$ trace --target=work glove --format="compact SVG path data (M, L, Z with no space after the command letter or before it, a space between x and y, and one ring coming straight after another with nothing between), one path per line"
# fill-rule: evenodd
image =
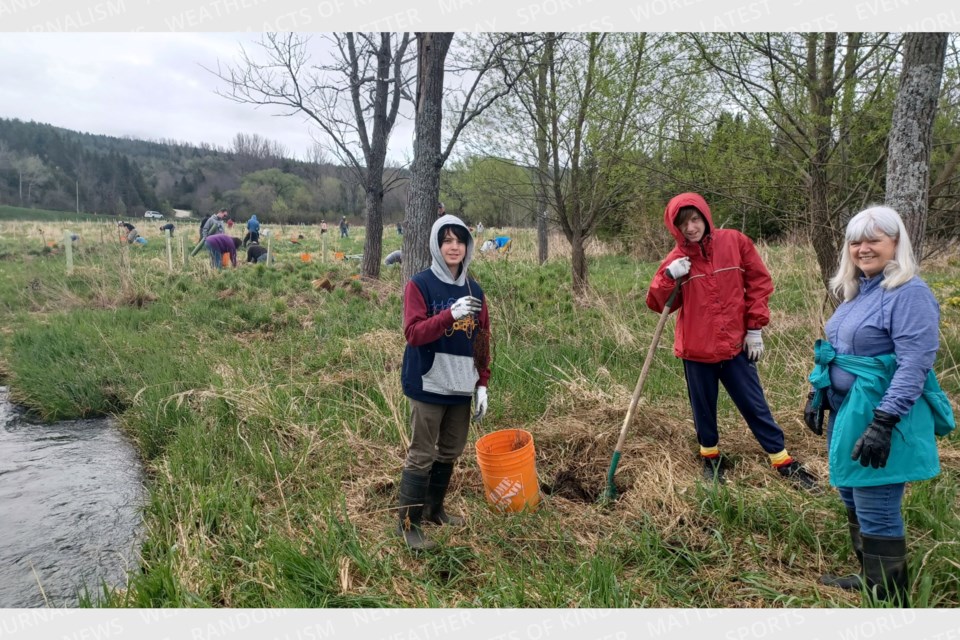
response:
M808 393L806 405L804 409L804 421L807 427L816 435L821 436L823 433L823 428L826 410L826 406L822 403L820 407L814 407L814 400L817 392L812 390Z
M746 350L748 359L753 362L757 362L762 356L764 352L764 346L760 329L747 330L743 348Z
M486 413L488 405L487 388L484 386L480 386L476 388L475 401L475 412L473 415L473 420L476 421L482 420Z
M450 309L455 320L458 320L472 313L479 312L482 305L481 300L472 296L464 296L454 302Z
M686 257L682 257L674 260L667 266L665 272L671 279L676 280L686 275L690 272L691 266L690 258Z
M874 409L874 419L856 442L851 455L852 460L859 460L862 467L871 466L875 469L885 467L890 452L892 433L895 426L900 420L899 416Z

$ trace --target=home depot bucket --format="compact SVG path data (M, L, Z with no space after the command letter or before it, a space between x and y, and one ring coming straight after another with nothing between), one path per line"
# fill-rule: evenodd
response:
M519 429L508 429L494 432L481 437L476 443L475 447L484 485L484 492L488 502L497 510L505 512L516 512L536 509L540 501L539 486L535 462L535 450L532 436L529 432Z
M221 263L223 267L230 267L232 263L231 258L229 253L224 253L223 255L222 253Z

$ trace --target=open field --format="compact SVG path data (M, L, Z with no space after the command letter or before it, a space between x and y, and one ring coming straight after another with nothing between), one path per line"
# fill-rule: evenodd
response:
M680 362L672 356L672 320L661 344L617 475L621 498L609 509L595 503L657 318L643 303L655 263L639 261L598 243L591 248L591 293L574 300L562 241L555 240L550 263L536 267L533 231L511 229L515 250L507 259L478 259L472 271L490 298L494 351L490 412L482 425L472 427L471 441L455 472L448 508L469 518L465 529L430 531L442 544L435 553L415 557L391 533L409 415L398 377L403 348L399 269L385 267L379 283L356 280L357 261L333 261L333 252L361 253L362 228L342 243L332 225L324 254L318 228L270 226L277 263L211 272L204 251L184 268L177 243L170 273L158 221L136 221L150 243L138 249L119 242L115 222L0 221L0 373L15 399L48 420L112 413L139 446L151 481L141 569L127 590L89 598L109 606L420 607L702 607L861 606L861 596L818 586L820 573L854 569L843 508L834 492L808 496L779 479L726 396L720 398L721 446L735 464L725 488L703 487ZM814 342L820 331L824 303L812 249L794 246L763 246L777 286L761 376L791 452L823 479L827 473L825 442L805 429L801 418ZM943 472L937 480L911 485L905 501L915 606L960 606L960 447L955 434L940 443ZM486 507L472 442L486 431L521 426L534 434L541 483L551 491L536 514L497 515ZM940 381L957 407L960 387L960 260L926 265L924 275L942 304ZM67 277L60 239L66 227L82 237L74 249L75 272ZM390 228L384 235L384 255L401 244ZM198 231L193 223L177 227L191 246ZM313 285L323 278L335 286L331 292Z

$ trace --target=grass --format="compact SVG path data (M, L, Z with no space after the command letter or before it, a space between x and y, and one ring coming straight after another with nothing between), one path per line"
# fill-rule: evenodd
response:
M363 229L341 241L333 232L323 247L316 228L272 228L276 267L248 265L213 273L203 253L184 267L176 244L171 272L157 223L140 223L149 245L134 248L120 242L113 221L69 221L70 230L82 236L74 250L75 272L67 277L60 239L67 224L48 217L16 221L0 215L0 372L15 399L46 420L112 414L139 445L150 480L140 572L131 576L129 589L85 596L84 605L151 607L772 607L861 606L861 596L823 588L816 583L822 572L853 570L842 504L834 492L811 497L777 479L728 398L721 394L722 446L733 462L728 486L703 487L680 363L672 356L672 330L662 340L617 475L621 498L610 508L555 492L537 514L500 515L487 509L472 444L458 463L448 507L469 520L461 530L430 530L442 546L424 558L410 554L391 531L408 427L408 408L398 380L403 348L399 269L385 268L380 282L355 281L357 261L333 261L333 252L361 253ZM472 427L470 441L491 430L521 426L534 434L542 483L574 476L587 494L598 495L657 317L643 303L655 263L637 261L597 242L590 249L591 290L580 298L571 295L566 247L556 238L547 265L536 267L533 232L511 229L517 247L509 258L477 260L473 271L490 299L495 341L490 413L482 426ZM825 442L806 431L800 419L814 340L821 330L823 298L809 247L761 247L777 284L761 375L774 413L786 431L789 449L822 478L827 472ZM958 571L960 449L954 436L940 442L943 475L911 486L905 502L915 606L960 606ZM936 368L951 399L960 398L960 266L953 259L926 266L925 275L942 304L941 352ZM390 230L384 236L385 253L401 244ZM332 293L313 285L321 278L335 285ZM299 246L288 242L298 232L306 236ZM193 238L195 224L177 229Z

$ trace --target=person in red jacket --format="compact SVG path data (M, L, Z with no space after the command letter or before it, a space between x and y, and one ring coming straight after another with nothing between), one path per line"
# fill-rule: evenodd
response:
M665 209L664 222L677 244L661 263L652 281L647 297L647 307L661 313L678 280L681 288L671 307L679 310L676 324L674 352L682 360L703 466L703 477L710 482L724 482L724 464L720 455L717 410L719 383L723 385L778 473L810 491L818 490L817 480L786 450L783 430L775 421L767 404L755 365L764 352L761 329L770 322L768 300L774 289L772 279L752 241L739 231L714 227L709 207L703 197L695 193L683 193L670 200Z

